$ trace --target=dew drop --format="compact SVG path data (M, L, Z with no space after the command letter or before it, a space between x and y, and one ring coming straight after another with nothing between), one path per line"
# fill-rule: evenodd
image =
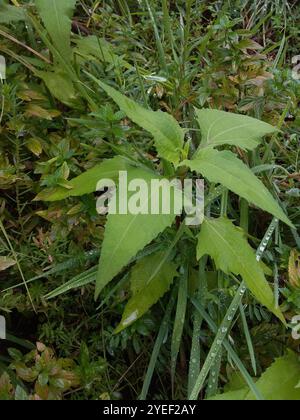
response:
M136 311L132 313L123 323L124 326L126 326L137 320L138 316L138 311Z

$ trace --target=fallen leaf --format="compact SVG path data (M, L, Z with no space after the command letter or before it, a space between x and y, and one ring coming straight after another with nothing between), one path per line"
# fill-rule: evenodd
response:
M0 256L0 271L4 271L13 266L16 264L16 261L8 257L6 257Z

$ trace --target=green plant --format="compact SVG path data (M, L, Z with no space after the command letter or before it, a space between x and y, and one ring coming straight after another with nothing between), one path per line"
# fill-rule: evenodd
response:
M184 145L184 131L172 117L163 113L146 110L105 84L93 78L117 103L125 114L136 123L151 133L154 137L159 157L175 166L170 169L172 176L188 167L201 174L214 185L220 183L250 202L267 211L294 228L282 209L263 184L242 161L229 151L218 151L214 147L228 145L254 151L263 136L278 131L271 126L251 118L213 110L196 111L203 139L191 161L183 158L187 155L187 145ZM230 220L223 217L216 219L206 218L199 235L190 232L192 243L198 241L197 250L197 260L207 255L213 258L217 268L227 275L240 275L249 289L259 301L284 322L284 318L280 310L275 306L273 293L265 278L264 267L257 260L253 251L245 239L243 231L234 226ZM96 298L121 270L128 265L133 257L167 228L175 222L176 214L164 215L145 215L141 213L136 215L109 215L104 239L96 284ZM180 265L180 284L184 284L187 268L196 264L194 254L189 251L174 256L173 250L180 240L184 240L187 230L182 220L181 225L168 251L148 257L138 263L131 275L131 287L133 295L126 308L118 332L130 325L146 313L149 308L167 291L177 275L176 268ZM142 167L142 163L126 160L120 156L106 161L72 181L66 188L60 187L53 192L48 191L42 195L49 201L95 192L98 181L109 176L116 179L119 171L126 168L130 179L141 178L148 183L157 176L161 180L161 174ZM178 301L180 308L187 299L186 291L180 286ZM176 341L180 342L182 331L182 327L176 334ZM238 309L238 304L233 309L230 320L232 321ZM179 347L172 356L177 359ZM175 258L178 263L172 266L171 260ZM178 318L182 320L185 314L184 310ZM243 132L242 138L240 134L241 128ZM148 206L149 202L141 203Z
M32 394L27 392L26 387L18 385L14 391L7 374L3 374L2 378L3 384L2 392L6 392L8 398L27 400L27 399L46 400L61 399L64 393L76 387L80 384L80 379L76 372L76 366L73 361L66 359L56 359L52 350L48 348L41 343L37 343L37 349L24 356L19 350L13 349L9 349L9 353L13 360L9 368L16 372L17 378L27 384L34 384Z
M295 400L299 400L300 396L299 383L299 360L297 355L291 352L289 352L286 356L278 359L275 362L261 377L256 384L258 389L260 389L269 400L285 400L290 401ZM215 400L255 400L254 396L246 389L240 388L243 384L243 380L237 376L234 376L231 383L228 384L227 389L227 393L213 398Z
M230 388L226 383L238 369L242 377L238 390L248 387L256 399L271 399L268 391L255 382L276 359L282 357L288 347L298 352L298 344L283 325L299 314L298 261L296 248L300 247L299 231L277 221L281 217L299 227L299 82L292 77L291 60L297 53L299 7L291 2L239 1L110 1L74 0L33 1L1 2L0 17L1 54L7 57L7 80L1 84L0 205L1 228L0 245L1 310L7 319L9 341L21 346L24 339L43 342L55 350L57 357L75 360L78 368L82 360L85 367L80 386L64 393L63 398L96 399L100 397L155 399L210 398ZM119 169L145 179L191 179L201 174L206 180L206 217L201 228L189 228L181 216L138 217L132 222L137 228L117 249L117 243L130 218L110 215L105 229L106 218L97 214L93 193L98 180L104 177L117 178ZM0 374L11 362L2 346L0 356ZM2 382L13 398L16 386L11 375L12 389L6 376ZM221 132L249 122L248 130L233 129L228 137ZM93 301L95 281L102 301ZM276 215L271 225L268 213ZM166 112L155 113L149 109L159 109ZM22 396L23 384L16 394ZM240 113L255 117L252 121ZM101 253L101 265L95 264ZM25 386L31 396L31 384Z

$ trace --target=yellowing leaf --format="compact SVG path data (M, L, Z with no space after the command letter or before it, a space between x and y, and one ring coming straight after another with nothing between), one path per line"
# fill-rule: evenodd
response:
M278 129L262 121L246 116L217 110L205 109L200 110L196 109L196 114L201 130L203 138L202 146L218 146L227 144L230 145L234 145L244 149L251 150L255 149L260 143L263 136L278 132Z
M0 256L0 271L4 271L13 266L16 264L16 261L8 257L6 257Z
M271 194L264 185L243 162L239 159L231 151L218 151L211 148L207 148L199 151L194 159L190 161L186 161L181 164L189 166L192 170L201 174L211 182L218 184L219 183L223 185L236 194L244 198L249 202L268 212L292 227L294 226L289 220Z
M296 288L300 288L300 253L296 250L292 250L290 255L289 264L289 280L291 285Z
M227 218L211 219L206 219L202 225L201 232L198 239L197 256L199 260L206 254L213 258L216 264L217 268L228 274L232 273L241 276L249 289L260 303L265 306L278 317L281 321L285 322L284 318L280 310L275 307L275 300L274 295L266 279L261 265L257 261L255 253L246 240L243 231L232 224Z
M42 148L41 141L37 138L32 138L26 141L26 146L32 153L38 157L40 156L43 150Z
M148 110L139 105L134 101L123 95L113 88L100 81L91 75L89 76L115 101L124 113L135 123L153 135L159 156L175 164L178 164L180 160L184 141L184 130L179 125L175 118L165 112Z
M147 257L139 261L133 269L131 275L131 288L133 295L126 306L123 315L122 320L116 331L118 333L129 326L144 315L169 289L175 278L178 275L177 270L177 265L172 262L164 262L165 253L159 253Z
M45 119L50 121L54 118L59 116L61 112L54 110L47 110L38 105L34 104L31 104L26 107L25 115L31 117L36 117L41 119Z
M43 94L37 91L30 89L25 89L18 92L17 93L18 98L19 98L27 102L31 102L32 100L41 101L47 101L47 97Z

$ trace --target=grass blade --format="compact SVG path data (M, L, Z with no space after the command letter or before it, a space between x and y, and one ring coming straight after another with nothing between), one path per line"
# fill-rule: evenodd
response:
M186 266L181 268L181 276L179 284L178 295L177 307L172 338L171 349L171 370L172 392L174 398L174 386L175 380L176 366L181 344L183 333L186 314L188 294L188 267Z
M60 286L43 297L47 300L50 300L55 298L74 289L79 288L80 288L89 284L96 281L98 266L95 266L85 272L80 274L64 284Z
M85 253L81 256L74 258L72 258L60 264L58 264L53 268L49 269L42 274L33 278L28 280L27 284L53 276L57 275L65 271L69 271L74 269L87 262L91 262L98 259L100 255L100 250L93 250ZM2 291L5 292L20 287L24 285L24 283L19 283Z
M200 372L201 355L200 334L203 319L199 312L195 309L194 316L193 327L192 344L189 367L188 384L188 395L190 395L195 385L198 376ZM199 289L197 295L197 301L201 302L205 306L204 299L205 301L205 295L207 288L207 282L205 270L207 259L205 256L200 262L199 273Z
M230 344L225 338L222 344L227 351L230 357L240 371L246 382L253 393L258 400L264 400L264 398L259 391L256 386L252 378L249 374L244 365ZM215 323L196 300L192 299L193 304L201 314L213 332L217 333L218 329Z
M0 229L2 232L5 238L12 253L13 257L16 262L18 270L20 274L27 293L29 299L34 312L36 312L36 309L32 299L32 297L29 290L28 285L23 273L18 257L13 247L9 237L6 232L5 228L2 222L2 220L0 220Z
M176 289L174 288L163 319L160 328L154 347L152 353L149 365L146 373L142 391L139 400L146 400L148 394L152 379L159 355L162 346L168 331L170 318L176 301Z
M222 360L222 355L223 353L221 349L216 359L215 363L212 367L211 372L210 370L210 375L208 383L208 388L206 396L207 399L211 398L217 395L218 393L218 389L220 372L221 368Z
M162 66L166 74L168 73L167 65L166 61L165 54L160 36L154 13L150 4L148 0L144 0L148 10L151 21L153 26L158 52Z
M257 374L257 367L254 349L250 333L246 318L246 317L243 305L241 303L240 305L240 312L245 335L249 352L251 360L252 366L254 373L255 377Z

